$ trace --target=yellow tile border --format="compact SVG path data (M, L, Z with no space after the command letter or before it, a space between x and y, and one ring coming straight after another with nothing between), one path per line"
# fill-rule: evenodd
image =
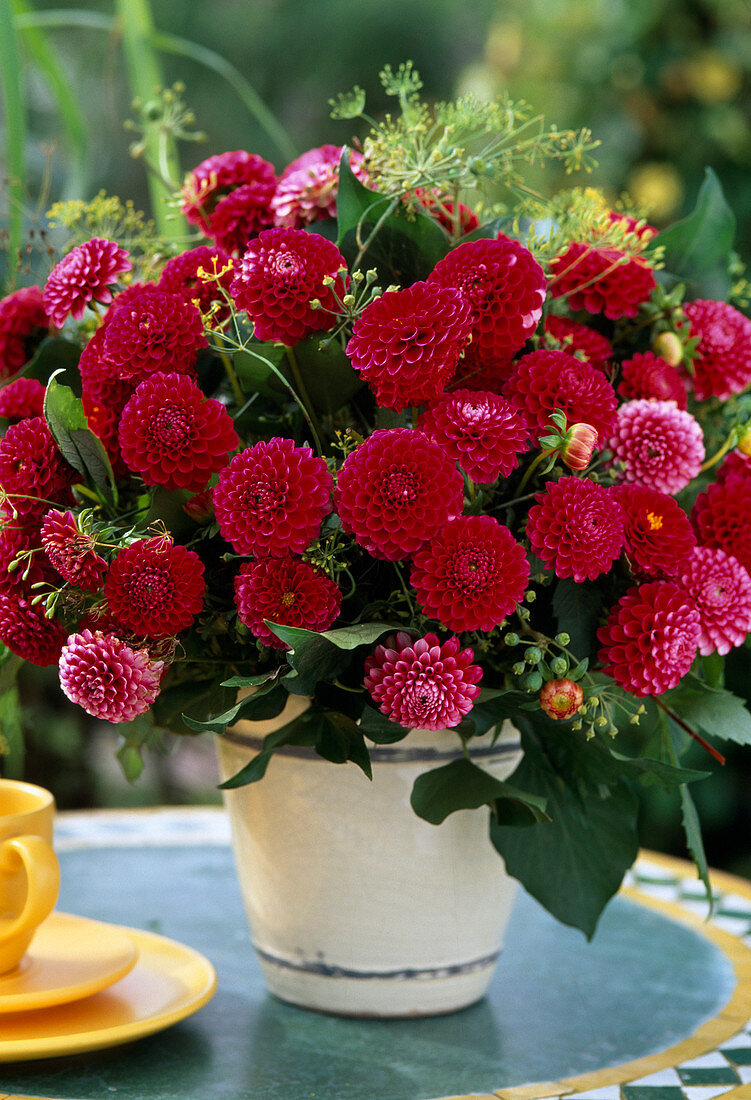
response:
M653 897L634 887L624 887L619 893L639 904L657 910L677 922L688 926L715 944L732 965L737 981L733 994L717 1015L704 1023L689 1037L663 1051L618 1066L605 1068L557 1082L543 1082L503 1088L487 1094L465 1094L442 1098L442 1100L544 1100L609 1086L627 1084L715 1050L722 1042L731 1038L751 1019L751 950L737 937L719 928L677 903ZM696 876L695 866L689 861L649 851L641 851L638 860L672 872L678 880ZM751 883L727 873L712 870L711 883L724 893L739 895L751 901ZM751 1100L751 1084L742 1084L718 1095L717 1100ZM0 1100L51 1100L51 1098L29 1097L0 1093Z

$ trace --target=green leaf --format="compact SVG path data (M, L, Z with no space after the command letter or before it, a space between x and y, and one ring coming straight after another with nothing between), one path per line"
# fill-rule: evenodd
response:
M416 281L425 279L449 250L448 237L434 220L418 211L407 214L399 199L392 199L363 186L351 171L346 148L341 158L337 199L338 239L337 244L350 266L356 264L361 270L376 269L383 284L409 285Z
M698 727L710 736L744 745L751 745L751 716L743 700L723 689L712 688L690 673L678 687L662 694L661 699L669 707L688 725L693 728Z
M245 394L261 393L261 395L278 399L285 397L285 390L275 375L273 367L279 369L285 354L285 348L281 345L258 343L236 351L233 356L233 366L242 389Z
M44 404L44 416L63 456L69 464L98 489L104 499L113 504L117 498L113 471L107 454L100 440L87 426L86 416L80 399L75 396L71 388L58 382L56 376L60 370L50 377L45 393Z
M378 744L391 744L402 740L411 731L389 720L385 715L371 707L365 705L360 721L360 728L365 735Z
M680 767L664 761L648 757L627 757L609 748L611 756L623 766L625 772L635 775L641 774L644 779L652 777L666 787L673 787L700 780L708 777L713 773L705 771Z
M187 711L193 723L209 719L218 705L227 706L236 698L236 691L219 685L216 679L189 681L166 688L161 691L151 708L155 725L177 733L190 735L204 731L204 726L189 725L183 716Z
M545 799L522 791L496 778L467 759L463 757L422 774L415 780L410 800L413 809L417 815L432 824L437 825L444 821L447 816L459 810L472 809L501 800L511 800L520 808L530 823L549 821L545 812Z
M322 344L320 333L301 341L295 347L294 353L313 406L318 413L330 416L348 402L365 384L360 375L352 366L339 341Z
M0 693L0 759L2 763L1 774L8 778L22 779L24 775L25 748L24 744L22 712L17 684L14 682Z
M564 741L536 734L532 723L523 717L520 721L524 735L524 758L512 777L520 788L545 799L550 822L521 830L491 821L490 838L504 859L508 871L559 921L579 928L591 939L603 908L619 888L626 870L633 864L638 852L637 818L638 802L632 786L618 776L618 766L603 753L590 753L593 743L572 737Z
M596 586L588 582L577 583L568 577L557 582L553 597L553 608L559 631L570 635L569 649L580 659L592 657L596 647L596 630L602 608L602 594Z
M392 625L379 623L366 623L319 633L295 627L274 624L267 620L268 628L291 648L287 656L288 664L298 673L292 690L297 694L312 694L318 681L334 678L350 664L349 652L361 645L371 645L384 634L397 628Z
M231 707L220 714L203 721L196 720L183 713L183 719L189 728L198 732L212 732L221 733L241 716L246 719L259 721L278 716L284 708L287 700L287 693L274 676L266 681L251 694L238 701ZM266 696L274 696L268 701Z
M45 386L53 373L63 370L67 372L66 377L71 381L73 392L80 396L80 376L78 369L82 349L80 344L61 337L46 337L39 345L33 357L25 366L20 373L24 376L35 379Z
M704 848L699 818L693 800L686 785L680 787L682 811L682 819L688 848L692 855L696 864L698 877L704 885L710 908L709 916L711 916L713 904L713 899L708 866Z
M663 230L651 240L647 254L660 245L664 248L665 274L672 276L675 282L685 282L689 298L726 299L732 282L728 271L736 225L734 215L725 198L720 182L711 168L705 168L705 178L699 191L694 209L687 217Z

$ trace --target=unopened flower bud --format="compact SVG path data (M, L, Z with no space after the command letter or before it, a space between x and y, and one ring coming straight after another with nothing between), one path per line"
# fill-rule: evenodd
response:
M576 470L584 470L588 466L598 439L598 433L591 424L580 422L571 426L566 433L561 453L562 460L569 469Z
M577 712L583 701L583 690L579 684L569 679L558 679L549 681L544 685L539 695L540 707L550 717L556 719L566 719L571 717Z
M672 366L676 367L681 363L683 356L683 348L680 339L676 333L667 331L658 334L653 343L652 348L654 354L662 358Z
M751 423L740 430L738 444L738 450L746 456L751 457Z

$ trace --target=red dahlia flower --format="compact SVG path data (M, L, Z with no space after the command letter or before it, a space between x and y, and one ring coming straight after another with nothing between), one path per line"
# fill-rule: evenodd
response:
M608 371L613 353L612 345L606 337L588 326L569 318L549 313L545 320L545 334L555 342L554 349L563 351L582 359L590 365L604 373Z
M257 210L267 210L276 187L276 176L273 166L258 155L239 150L211 156L203 161L188 175L182 192L184 200L181 210L189 223L199 226L204 233L211 236L211 216L221 199L243 185L249 185L255 190Z
M510 401L496 394L479 390L459 389L442 398L418 418L418 428L437 441L474 481L488 485L501 476L506 478L518 464L518 455L529 449L529 431L525 414Z
M664 359L651 352L637 353L622 363L622 373L618 391L621 396L628 399L636 399L674 401L679 409L685 410L687 406L687 395L685 385L678 371Z
M499 235L495 240L484 239L460 244L440 260L428 278L429 283L458 290L471 306L472 342L467 353L468 361L478 367L490 365L499 360L506 360L520 348L536 329L546 295L546 281L542 269L531 253L517 241Z
M96 552L96 541L92 536L79 530L76 520L71 511L63 513L52 508L45 516L41 533L41 542L50 563L65 581L76 587L92 592L100 590L107 569L107 562Z
M57 579L54 573L41 550L39 522L33 516L31 522L25 524L19 519L14 520L10 517L0 522L0 590L8 592L15 590L17 594L27 595L38 582L56 583Z
M8 383L0 389L0 416L12 422L43 415L43 405L45 389L41 383L34 379L23 377Z
M464 236L479 227L480 223L479 218L472 209L460 201L457 205L453 200L436 189L428 190L416 188L411 194L430 217L434 219L451 237Z
M482 669L472 662L475 654L468 648L461 650L459 639L454 636L442 645L434 633L415 641L404 631L388 638L385 644L377 646L374 654L366 659L364 684L381 711L392 721L409 729L440 730L458 725L471 708L480 691L478 683L482 676Z
M170 538L158 536L137 540L118 552L110 566L104 589L109 612L122 629L139 636L158 638L174 635L190 627L203 606L204 588L204 567L197 554L178 544L173 544Z
M15 374L31 359L36 347L49 330L50 320L44 307L42 291L37 285L20 289L0 300L0 379L10 377Z
M569 307L574 311L584 309L593 314L602 313L611 320L636 316L641 304L647 301L656 285L653 270L643 259L628 258L626 254L615 248L598 249L581 242L573 242L563 253L552 260L550 266L552 278L550 290L554 297L566 297Z
M591 580L607 572L622 550L624 542L624 514L613 493L596 482L567 475L556 482L548 482L544 491L536 495L536 504L529 509L527 532L533 552L545 562L559 578L572 577L578 584L586 579Z
M690 517L700 543L706 546L722 549L737 559L751 573L751 482L735 477L729 477L725 481L712 483L697 498Z
M616 462L622 464L620 475L623 482L639 482L668 494L678 493L699 473L705 454L702 430L695 418L686 411L678 409L674 401L632 400L620 406L610 444Z
M369 385L379 406L399 411L407 407L430 403L438 399L455 372L461 351L468 341L471 330L470 312L466 301L454 290L418 281L406 289L383 294L368 305L353 326L353 332L346 349L354 368Z
M673 581L656 581L630 588L612 609L606 624L599 629L597 637L603 646L598 655L605 671L627 690L638 696L652 696L661 694L677 685L690 668L695 656L701 633L699 614L691 604L691 597Z
M43 417L30 417L10 426L0 442L0 485L9 498L9 502L18 514L25 517L42 516L52 502L68 503L72 500L70 488L79 475L63 458Z
M333 480L324 460L313 455L312 449L306 446L296 447L291 439L273 438L267 442L261 441L239 453L221 472L213 494L214 509L221 532L237 552L261 557L303 553L319 533L322 520L331 510Z
M112 313L103 329L99 354L109 367L111 376L135 384L152 372L163 371L193 373L197 352L208 345L197 309L181 295L158 290L144 291L138 295L131 296L126 305L119 305Z
M612 432L616 417L617 399L614 390L601 371L561 351L541 350L522 356L517 362L511 375L504 388L504 394L528 414L531 425L540 430L547 427L551 414L558 409L563 410L569 424L583 422L590 424L597 431L599 439L604 440Z
M634 572L654 576L676 578L691 555L697 542L688 517L671 496L645 485L632 484L619 487L613 490L615 498L623 510L625 518L625 552Z
M411 582L422 610L448 629L457 631L480 630L487 632L498 626L523 598L530 572L524 549L513 537L509 529L489 516L458 517L451 521L414 555Z
M199 246L172 258L166 263L159 280L158 289L171 293L179 293L205 316L216 302L218 308L213 316L219 324L229 316L230 310L222 290L228 295L233 276L231 257L223 249L215 246ZM209 275L217 274L219 282L200 277L200 270Z
M54 325L60 329L69 315L77 320L81 319L87 306L92 300L105 304L112 302L111 286L116 282L118 276L132 268L127 252L112 241L100 238L93 238L83 244L72 249L53 269L46 282L43 294L44 306Z
M93 716L115 724L131 720L148 709L157 697L164 665L162 661L152 661L146 649L133 649L113 634L84 629L81 633L70 635L58 661L61 688L69 699Z
M265 182L260 185L256 183L241 185L219 201L209 220L208 235L215 241L217 246L234 255L242 255L253 238L273 225L273 215L270 208L270 202L274 192L274 185Z
M31 605L31 597L20 593L0 590L0 641L14 653L30 663L42 666L54 665L58 660L67 634L60 624L46 618L44 605Z
M678 580L691 598L700 617L699 652L704 655L716 652L725 655L732 647L742 645L751 629L751 576L735 557L720 549L707 547L696 547Z
M270 203L275 226L299 229L323 219L336 217L337 210L336 203L339 180L339 168L343 147L328 144L309 150L291 162L282 173ZM355 175L362 183L367 184L368 178L362 154L354 150L348 150L349 165Z
M184 375L155 373L140 384L122 412L119 428L119 438L122 457L130 470L140 474L147 484L194 491L204 488L212 475L227 464L229 452L238 446L238 438L231 418L221 403L215 399L207 398L193 380Z
M732 306L724 302L698 299L685 304L683 308L689 323L689 337L699 339L693 363L693 376L688 379L698 401L703 401L714 395L723 400L744 390L751 381L751 321Z
M271 647L284 650L290 648L266 626L266 619L274 624L294 626L316 631L326 631L338 616L342 595L335 583L322 572L303 560L287 555L285 557L265 558L243 564L235 581L235 601L240 619L256 637Z
M334 328L338 309L332 287L325 285L324 280L334 279L333 287L339 296L344 294L344 281L339 271L346 268L346 261L335 245L317 234L295 229L270 229L259 234L236 265L231 291L239 309L245 310L253 322L257 339L293 345L309 334ZM313 308L310 304L314 299L320 303L320 308Z
M463 507L463 480L453 461L440 445L421 432L413 429L378 429L347 457L339 474L336 493L336 507L345 533L353 534L358 543L374 557L394 561L410 556L439 531L447 521L459 515Z

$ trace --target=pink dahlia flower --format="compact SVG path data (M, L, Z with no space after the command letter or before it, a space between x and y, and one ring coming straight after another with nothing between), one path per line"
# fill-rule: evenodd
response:
M650 352L634 353L631 359L625 360L622 364L621 382L618 386L618 393L625 399L636 399L674 401L679 409L685 410L687 406L687 394L685 385L677 369L669 364L665 359Z
M41 518L51 502L72 503L71 486L80 476L63 458L43 417L30 417L10 426L0 442L0 485L16 512L25 517L36 516Z
M276 187L276 176L273 166L258 155L238 150L211 156L203 161L188 175L182 192L184 200L181 210L190 224L196 225L209 236L214 236L211 223L213 214L223 198L245 185L251 188L252 194L245 193L245 203L258 211L258 219L263 225L270 224L269 204Z
M258 639L271 647L284 650L289 647L266 626L266 621L279 625L295 626L315 631L326 631L338 616L342 598L341 592L335 583L322 572L303 560L288 555L277 558L264 558L243 564L235 581L235 601L240 619Z
M23 377L8 383L0 389L0 416L13 423L32 417L41 417L43 413L43 405L45 390L44 386L35 379Z
M157 536L137 540L119 551L111 563L104 588L109 613L121 629L147 638L159 638L175 635L190 627L203 606L205 585L203 564L196 553L166 537Z
M744 390L751 382L751 321L732 306L724 302L699 299L685 304L683 308L689 323L689 337L700 339L692 365L694 373L689 380L698 401L703 401L714 395L722 400Z
M553 297L566 297L569 307L574 311L583 309L594 314L602 313L611 320L636 316L641 304L648 300L656 285L653 270L643 259L628 258L624 252L614 248L599 249L580 242L573 242L563 253L552 260L550 266L552 278L550 290Z
M460 354L469 339L471 329L470 312L467 303L455 290L418 281L406 289L383 294L368 305L354 325L346 350L354 368L369 385L379 406L399 411L407 407L431 403L438 399L455 373Z
M238 308L246 311L253 322L257 339L293 345L312 332L325 331L334 327L338 310L333 290L341 297L346 290L340 270L346 269L346 261L335 245L319 235L302 230L277 228L264 231L252 242L236 266L231 290ZM325 285L324 279L334 279L333 288ZM317 309L310 305L313 299L321 303Z
M19 371L32 357L37 346L49 331L50 320L44 307L42 290L39 286L23 287L0 300L0 379L11 377Z
M518 456L529 449L529 431L525 414L510 401L496 394L480 390L458 389L442 398L418 418L418 428L437 441L474 481L488 485L500 477L506 477L518 466Z
M94 238L76 247L57 264L48 277L43 294L44 306L54 325L60 329L69 315L77 320L81 319L87 306L93 300L107 305L113 301L110 286L115 284L119 275L131 269L128 253L113 242L102 238Z
M612 345L606 337L590 327L567 317L549 314L545 321L545 332L548 342L554 341L554 348L576 356L604 373L608 371L613 354Z
M67 633L60 624L46 617L44 605L31 605L31 597L19 592L12 592L0 590L0 641L24 660L40 666L47 666L57 663Z
M229 452L237 447L239 441L231 418L219 400L207 398L193 380L185 375L159 372L142 381L123 409L119 427L119 438L122 457L130 470L140 474L147 484L194 491L204 488L212 475L227 465Z
M609 443L615 462L622 464L620 476L623 483L639 482L667 494L674 494L680 491L699 473L705 454L701 426L689 412L678 409L673 401L632 400L625 403L619 408L614 432Z
M60 685L66 696L94 717L116 724L129 721L148 710L158 695L164 664L160 661L152 661L146 649L133 649L115 635L85 629L80 633L71 635L63 648L59 661Z
M530 251L512 238L501 236L497 239L482 239L460 244L439 261L428 279L429 283L458 290L471 307L472 341L467 353L468 362L478 367L507 359L521 348L537 327L546 295L546 281L542 269Z
M625 518L625 552L634 572L660 577L676 578L696 547L696 538L687 515L671 496L645 485L632 484L614 488L614 495L623 510Z
M437 636L431 633L415 641L404 631L388 638L385 644L377 646L373 655L366 659L364 685L379 708L390 720L408 729L440 730L458 725L471 708L480 691L478 683L482 676L481 668L473 663L474 655L471 649L460 650L460 640L454 636L441 645Z
M221 472L213 494L214 511L222 534L238 553L263 557L302 554L319 533L322 520L332 509L333 480L324 460L313 455L312 449L306 446L296 447L292 439L273 438L268 441L261 441L237 454Z
M458 631L481 630L487 632L498 626L523 598L530 572L524 549L514 538L509 529L489 516L472 516L453 519L419 551L414 555L411 582L415 589L419 605L428 616L437 620L448 629Z
M85 591L95 592L101 588L108 564L96 551L96 541L91 535L81 532L71 511L61 512L52 508L45 516L41 533L41 542L49 562L65 581Z
M518 360L504 388L504 394L527 413L532 426L541 430L548 426L551 414L558 409L563 410L569 424L584 422L590 424L597 432L600 439L606 439L613 429L616 417L617 399L614 390L601 371L561 351L540 350L523 356Z
M567 476L556 482L548 482L544 491L536 495L536 503L529 510L527 532L533 552L561 578L572 577L578 583L588 579L592 580L608 571L622 550L624 542L624 514L612 491L590 480Z
M336 507L345 533L353 534L358 543L374 557L394 561L408 557L418 550L450 520L461 513L463 506L463 480L451 458L440 445L421 432L413 429L378 429L347 457L339 474L336 492Z
M327 144L307 151L287 165L280 178L270 204L275 226L299 229L323 219L336 217L337 211L336 203L339 181L339 166L344 147ZM349 149L349 164L354 174L362 183L367 184L368 178L362 154Z
M700 617L699 652L704 655L716 652L725 655L732 647L742 645L751 629L751 576L736 558L717 548L696 547L678 580L691 598Z
M695 657L701 634L700 616L691 603L691 598L679 585L671 581L655 581L630 588L612 609L606 624L599 629L597 636L603 647L598 655L606 673L627 690L638 696L652 696L661 694L677 685L690 668Z

